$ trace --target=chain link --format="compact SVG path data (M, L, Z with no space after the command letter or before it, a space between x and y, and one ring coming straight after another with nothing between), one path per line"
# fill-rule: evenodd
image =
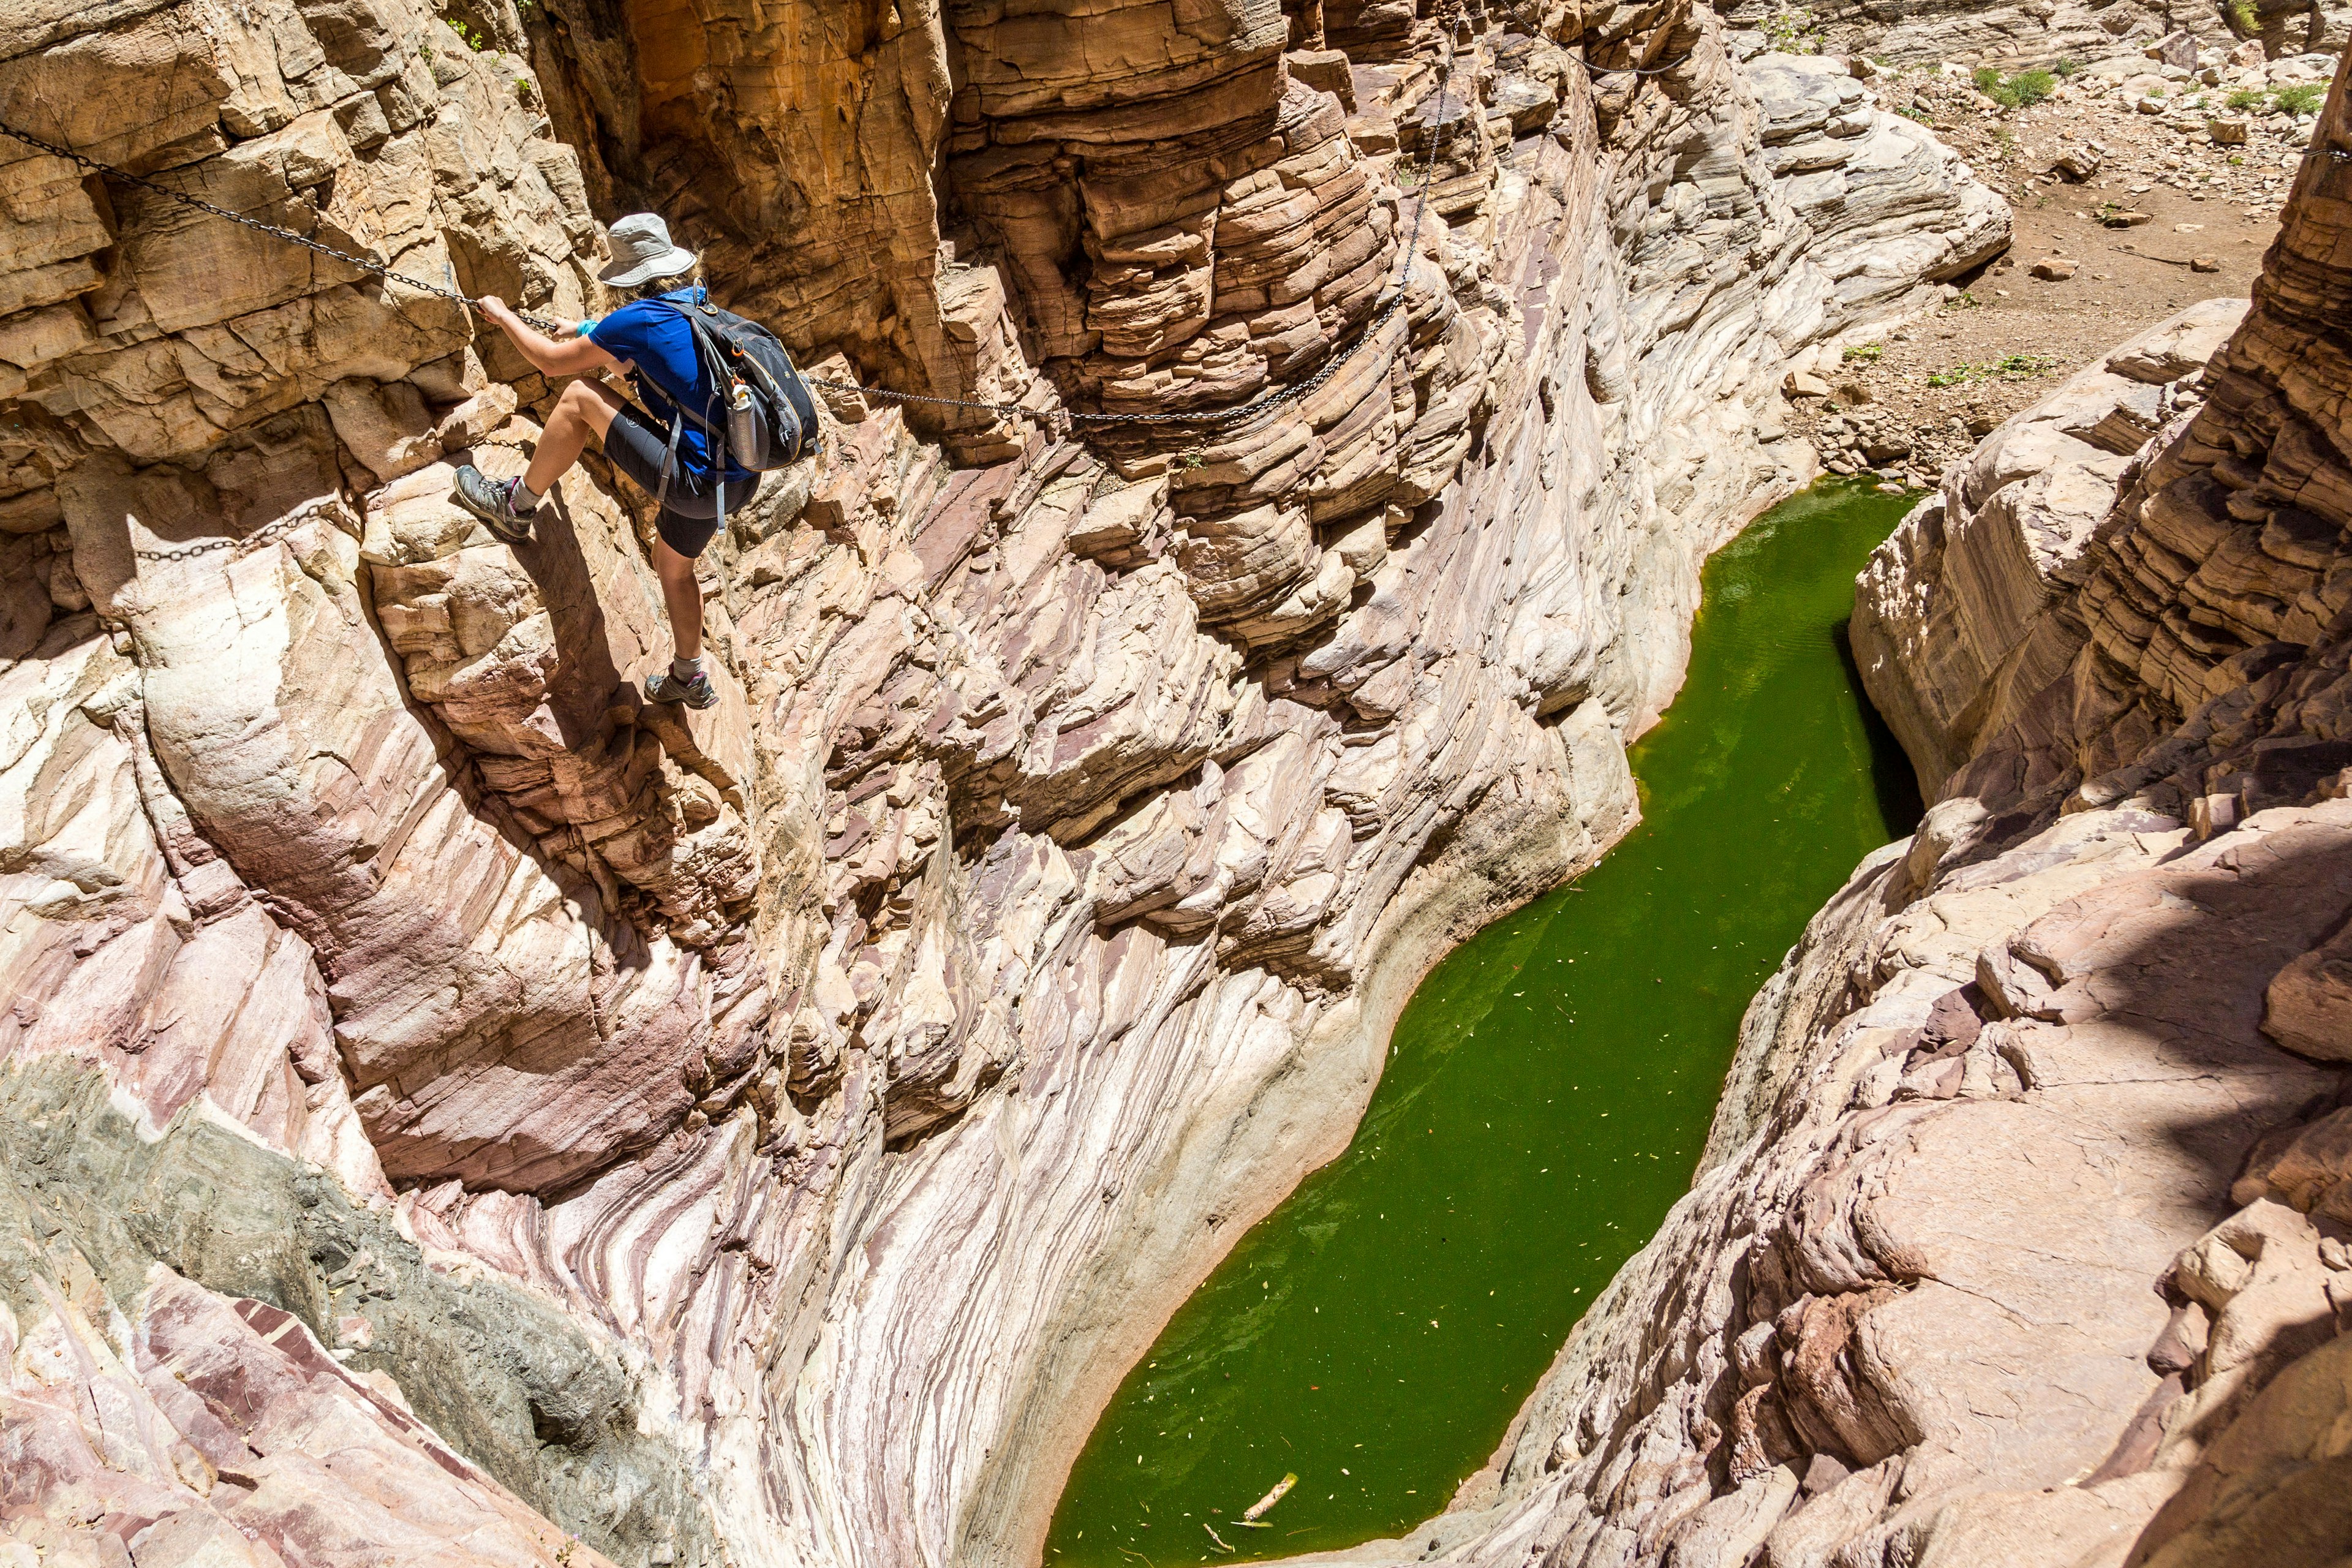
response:
M1354 341L1307 378L1253 402L1223 410L1126 414L1034 408L1021 405L986 403L877 389L814 377L803 377L809 385L830 391L866 395L900 403L918 403L1049 421L1060 420L1094 426L1182 424L1223 427L1257 417L1307 395L1327 383L1380 327L1394 315L1404 301L1400 298L1391 300L1354 334Z
M1695 50L1664 66L1653 68L1603 68L1593 66L1588 61L1581 62L1589 75L1608 76L1629 75L1638 77L1664 75L1679 69L1689 62L1693 57Z
M315 500L244 536L211 538L182 545L156 550L134 550L137 559L163 562L182 560L222 551L233 551L240 554L272 539L299 523L315 518L341 502L342 498L336 496Z
M942 397L804 376L808 384L826 391L1033 420L1057 431L1076 423L1092 426L1182 425L1215 430L1233 429L1285 407L1321 387L1403 306L1402 289L1409 272L1429 188L1446 140L1448 93L1455 62L1454 26L1461 12L1458 4L1448 4L1438 17L1446 38L1437 87L1437 110L1431 150L1423 163L1411 222L1402 237L1402 262L1393 287L1399 291L1354 336L1354 340L1307 379L1234 407L1203 412L1101 413ZM284 226L230 211L0 122L0 133L100 176L128 182L184 205L300 247L394 283L470 307L480 303L477 298L393 270L382 263L333 247ZM218 541L176 552L139 552L147 559L172 559L236 542ZM519 310L517 317L545 333L568 330ZM522 447L515 443L478 442L482 445Z
M0 133L50 155L65 160L92 174L134 184L182 205L300 247L397 284L470 307L480 301L456 289L413 278L372 259L347 252L283 226L235 212L82 154L0 122ZM518 310L517 316L543 333L567 330L543 319Z
M340 495L317 499L244 536L212 538L157 550L134 550L133 554L141 560L177 561L226 550L241 552L264 543L301 522L321 515L343 501ZM484 438L467 443L468 449L504 448L530 454L533 449L532 442Z

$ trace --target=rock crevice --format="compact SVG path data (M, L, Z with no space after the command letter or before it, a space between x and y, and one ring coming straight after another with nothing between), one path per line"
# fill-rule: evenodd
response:
M635 683L666 652L640 505L592 459L549 500L536 544L508 552L443 499L456 462L513 472L553 391L457 308L8 148L0 352L5 752L0 755L0 968L26 980L0 1026L11 1085L95 1073L147 1136L236 1128L259 1143L236 1168L264 1210L330 1171L387 1256L568 1322L637 1447L583 1450L561 1409L507 1442L489 1393L408 1387L473 1309L417 1281L331 1311L312 1286L155 1251L176 1284L101 1268L124 1323L200 1308L217 1347L291 1311L328 1360L381 1371L486 1487L628 1563L1026 1562L1091 1415L1156 1326L1245 1226L1349 1136L1406 994L1445 945L1599 856L1634 819L1623 748L1673 695L1705 554L1812 470L1774 411L1791 359L1917 309L2004 241L2006 212L1948 153L1821 58L1734 56L1705 11L1443 27L1401 6L1332 7L1329 50L1292 49L1276 9L732 13L476 7L448 21L406 0L351 7L37 14L0 68L0 115L159 181L562 320L591 310L600 213L665 206L730 300L775 320L828 379L1055 408L1173 413L1297 393L1229 427L1071 437L1049 419L911 416L885 398L829 393L824 458L774 477L707 556L704 595L724 700L702 715L646 707ZM33 1501L64 1533L161 1528L140 1501L68 1466ZM196 1492L174 1529L341 1561ZM40 1251L14 1308L26 1334L80 1266ZM478 1517L458 1509L408 1521L455 1558ZM1588 79L1570 46L1654 65L1657 76ZM326 1514L352 1490L332 1470L301 1483ZM567 1562L554 1535L511 1553Z

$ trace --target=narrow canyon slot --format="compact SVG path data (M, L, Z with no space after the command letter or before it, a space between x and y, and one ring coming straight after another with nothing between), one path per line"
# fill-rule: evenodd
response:
M1050 1563L1118 1564L1122 1551L1221 1556L1208 1530L1222 1531L1239 1558L1292 1555L1390 1535L1437 1510L1487 1458L1567 1333L1686 1188L1715 1111L1743 1010L1820 904L1864 854L1908 831L1919 809L1906 764L1864 701L1843 647L1854 575L1910 501L1834 482L1777 507L1706 564L1686 684L1659 724L1631 751L1643 820L1598 868L1475 936L1437 965L1402 1015L1379 1089L1349 1149L1244 1238L1123 1384L1071 1478L1045 1552ZM1302 1478L1264 1531L1229 1528L1273 1477Z

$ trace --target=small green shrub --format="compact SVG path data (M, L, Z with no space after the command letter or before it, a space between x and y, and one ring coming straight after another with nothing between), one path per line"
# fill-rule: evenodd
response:
M2252 0L2228 0L2225 9L2228 23L2233 33L2242 37L2249 37L2260 32L2260 17Z
M2048 99L2054 90L2057 79L2049 70L2031 68L2004 77L1994 68L1979 67L1971 79L1978 89L2002 108L2012 110L2027 107Z
M1822 40L1818 20L1809 7L1781 5L1764 18L1761 27L1771 48L1777 52L1803 54L1817 52Z
M1932 116L1927 110L1916 103L1900 107L1896 112L1924 125L1932 126L1934 122Z
M2225 106L2231 110L2245 111L2260 110L2265 102L2266 95L2263 90L2256 89L2240 89L2231 92L2225 100Z
M1884 344L1874 343L1845 346L1842 352L1842 361L1845 363L1875 363L1883 359Z
M1948 388L1990 379L2017 380L2042 374L2050 370L2054 363L2049 356L2012 353L1989 363L1962 363L1928 374L1926 383L1932 388Z
M445 18L446 23L469 50L479 53L493 47L489 37L480 29L457 17Z
M2070 78L2081 68L2081 63L2070 58L2063 58L2053 63L2050 69L2054 76L2062 79Z
M2272 101L2275 110L2300 115L2317 112L2326 99L2327 89L2324 83L2312 82L2297 84L2276 89L2272 93Z

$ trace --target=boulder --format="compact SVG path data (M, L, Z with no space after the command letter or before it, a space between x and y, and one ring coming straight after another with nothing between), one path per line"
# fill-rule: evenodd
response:
M2064 150L2049 164L2049 169L2070 183L2082 183L2095 176L2104 165L2104 156L2098 149L2087 145Z
M1354 114L1358 109L1352 66L1347 55L1335 49L1289 51L1284 58L1291 75L1313 89L1337 96L1347 113Z

